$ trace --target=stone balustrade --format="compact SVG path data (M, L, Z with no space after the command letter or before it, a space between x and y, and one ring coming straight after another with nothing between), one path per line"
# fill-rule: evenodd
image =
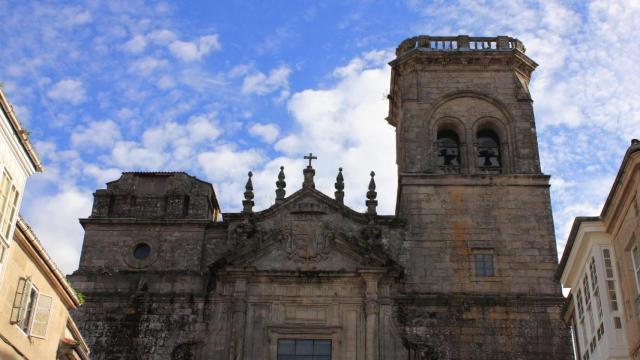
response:
M396 50L396 55L400 56L415 49L422 51L507 51L518 50L524 53L525 48L522 42L518 39L506 36L488 37L471 37L466 35L452 36L432 36L424 35L410 38L402 42Z

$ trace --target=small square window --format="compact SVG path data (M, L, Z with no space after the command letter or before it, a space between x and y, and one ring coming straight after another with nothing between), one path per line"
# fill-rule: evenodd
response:
M495 272L493 254L479 253L481 254L474 254L475 272L475 277L487 277L494 276Z
M622 328L622 324L621 319L620 317L614 317L614 325L616 329L620 329Z

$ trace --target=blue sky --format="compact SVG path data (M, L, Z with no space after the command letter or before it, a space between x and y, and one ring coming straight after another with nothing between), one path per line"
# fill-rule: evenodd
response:
M640 96L635 85L640 82L636 64L640 51L635 20L640 18L640 3L636 1L411 1L211 1L149 2L132 0L95 2L27 1L0 1L0 33L2 40L0 80L21 121L25 124L47 170L29 179L21 212L65 273L77 268L83 233L77 219L90 215L93 191L129 170L184 170L214 184L224 212L239 210L247 171L253 169L257 208L264 208L273 202L278 166L285 165L289 194L302 184L303 153L317 152L317 181L319 189L331 195L338 166L344 167L346 203L362 211L370 170L376 170L381 213L392 213L395 205L394 131L386 122L389 66L395 47L406 38L420 34L443 35L514 36L524 41L529 56L539 63L531 84L544 172L552 175L552 199L559 251L563 246L574 215L598 215L629 141L640 134Z

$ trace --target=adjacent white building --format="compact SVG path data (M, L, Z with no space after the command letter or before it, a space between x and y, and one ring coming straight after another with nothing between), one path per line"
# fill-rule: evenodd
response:
M21 125L4 93L0 89L0 285L2 280L7 261L8 251L11 245L17 217L21 202L27 178L37 172L41 172L43 167L28 138L28 133Z
M558 271L563 286L571 289L565 312L565 320L572 329L577 359L640 359L640 141L634 138L626 152L616 178L600 215L596 217L576 217L561 260Z
M566 249L568 256L563 258L561 280L564 287L571 288L570 297L565 317L572 328L576 358L581 360L594 359L630 359L628 352L628 345L624 328L624 317L619 277L615 264L615 256L611 238L599 217L580 217L575 220Z

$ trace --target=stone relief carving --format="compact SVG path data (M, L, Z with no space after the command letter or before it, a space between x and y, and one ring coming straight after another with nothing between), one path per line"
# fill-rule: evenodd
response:
M316 262L326 259L329 252L331 244L335 237L335 233L323 222L316 222L292 220L281 228L280 240L291 260L298 261L312 261Z
M259 242L260 236L260 232L254 222L247 218L235 227L232 231L233 244L236 249L240 249L245 248L252 247L256 246Z

